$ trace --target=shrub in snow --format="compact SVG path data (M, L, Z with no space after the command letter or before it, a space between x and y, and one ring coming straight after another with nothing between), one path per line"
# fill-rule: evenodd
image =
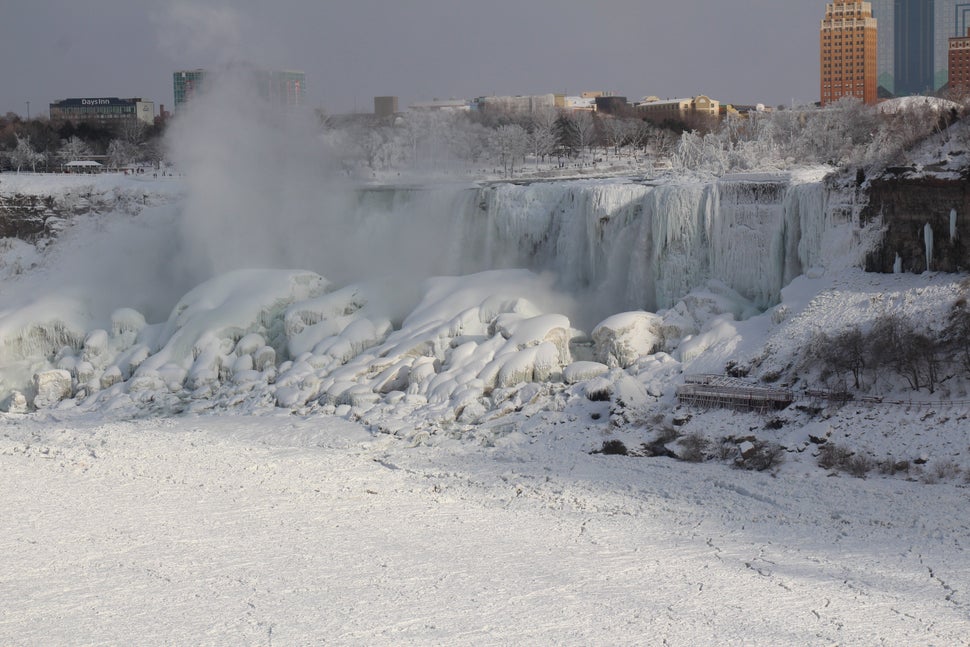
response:
M757 440L744 441L739 447L740 455L735 458L734 466L741 469L757 471L766 471L781 464L785 457L785 449L780 445Z
M707 459L707 454L710 444L707 438L698 432L693 432L681 438L679 444L681 448L677 455L681 460L689 462L702 462Z
M876 467L875 462L869 457L856 453L844 446L831 442L829 442L819 447L818 465L824 469L831 469L843 471L857 478L863 478Z
M595 450L591 453L601 453L607 455L628 455L629 453L627 448L623 442L614 438L613 440L608 440L603 442L602 446L599 450Z
M877 466L880 473L884 475L893 476L899 473L908 473L910 469L910 462L905 460L896 460L892 458L879 462Z
M954 461L947 459L936 461L927 471L927 475L934 482L944 481L948 480L955 479L961 474L962 470ZM926 480L926 476L924 476L924 481L931 482Z
M72 390L72 377L68 371L58 369L39 373L34 376L34 388L36 394L33 401L35 407L39 409L50 407L71 396Z

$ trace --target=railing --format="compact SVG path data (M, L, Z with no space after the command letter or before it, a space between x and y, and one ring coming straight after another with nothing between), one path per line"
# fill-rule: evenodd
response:
M796 394L792 390L761 385L738 378L712 374L697 374L685 376L683 385L677 388L676 395L684 404L695 406L764 412L783 409L796 401ZM946 398L934 400L917 400L887 399L882 396L855 395L846 391L836 391L821 389L808 389L799 393L799 398L830 401L844 405L850 403L862 406L889 406L918 408L970 407L970 400L957 400Z

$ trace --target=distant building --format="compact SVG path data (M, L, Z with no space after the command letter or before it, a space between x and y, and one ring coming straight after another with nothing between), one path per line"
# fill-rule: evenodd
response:
M193 70L188 70L178 71L173 74L174 108L177 111L185 104L189 102L195 95L203 90L206 72L202 69L197 69Z
M661 123L665 121L678 121L685 122L695 118L718 118L720 111L720 102L703 95L699 95L694 97L670 100L660 100L655 97L647 97L642 102L635 105L634 109L639 116L656 123Z
M607 114L618 116L623 116L630 112L630 106L626 97L609 95L595 97L594 100L597 112Z
M213 73L240 74L249 77L255 95L262 97L273 105L292 108L303 105L306 86L304 72L291 70L271 71L245 65L236 65L216 72L209 72L203 69L176 71L173 75L173 90L176 112L198 94L205 91L208 77Z
M398 96L380 96L374 98L374 114L379 118L388 118L398 113Z
M306 86L305 73L301 71L291 70L282 70L278 71L257 71L258 80L265 89L265 95L261 90L260 95L269 99L271 104L293 108L303 106Z
M155 116L154 102L136 98L121 99L114 97L107 98L73 98L59 101L49 104L50 119L55 122L85 123L110 128L114 128L130 123L138 123L148 126L153 125Z
M595 112L596 108L596 104L595 97L571 96L564 96L562 102L562 108L571 111L584 111Z
M552 94L537 95L495 96L478 97L474 102L478 109L485 113L518 114L532 114L544 110L553 110L556 106L556 97Z
M949 38L963 37L970 25L970 5L964 0L871 0L872 14L878 24L878 93L883 97L930 94L941 90L948 82Z
M453 99L445 100L436 99L426 102L418 102L410 105L409 109L413 111L422 111L431 112L435 111L448 112L466 112L471 110L471 103L466 100Z
M856 97L869 105L877 102L877 49L878 39L876 19L872 17L871 3L851 0L835 0L826 5L826 12L820 30L821 102L823 106L846 97Z
M948 81L950 89L959 92L970 92L970 27L965 36L948 38Z

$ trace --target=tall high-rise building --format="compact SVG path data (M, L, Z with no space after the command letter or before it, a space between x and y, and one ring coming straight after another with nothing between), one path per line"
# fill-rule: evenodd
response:
M197 92L201 91L204 83L205 71L201 69L186 70L173 73L173 81L174 103L176 111L189 101Z
M303 105L306 85L304 72L287 70L279 71L270 71L243 64L236 64L220 70L215 70L215 74L233 75L237 80L242 79L247 88L251 87L254 94L267 100L273 105L287 107L298 107ZM173 88L176 111L191 100L193 96L205 90L207 79L211 73L203 69L178 71L173 74Z
M970 3L966 0L871 0L874 16L879 23L878 83L880 96L902 96L935 93L948 84L949 38L964 36L970 23Z
M834 0L826 5L826 12L820 28L821 104L825 105L846 97L855 97L868 104L874 104L877 99L877 21L872 15L871 3L852 0Z
M955 93L964 94L970 91L970 28L964 36L949 38L948 79L949 86Z

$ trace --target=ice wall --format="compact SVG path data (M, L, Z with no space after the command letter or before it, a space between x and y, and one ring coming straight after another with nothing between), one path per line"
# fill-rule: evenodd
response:
M727 177L712 183L684 182L652 184L621 180L599 181L542 182L522 185L505 183L481 187L447 188L365 189L360 194L355 220L365 232L375 233L392 224L434 222L436 252L422 260L432 274L463 274L491 269L520 268L556 273L559 287L580 296L592 323L612 313L633 309L657 310L670 307L692 290L717 278L764 309L778 302L782 288L808 268L823 263L822 247L827 229L826 192L819 178L798 181L786 174Z

